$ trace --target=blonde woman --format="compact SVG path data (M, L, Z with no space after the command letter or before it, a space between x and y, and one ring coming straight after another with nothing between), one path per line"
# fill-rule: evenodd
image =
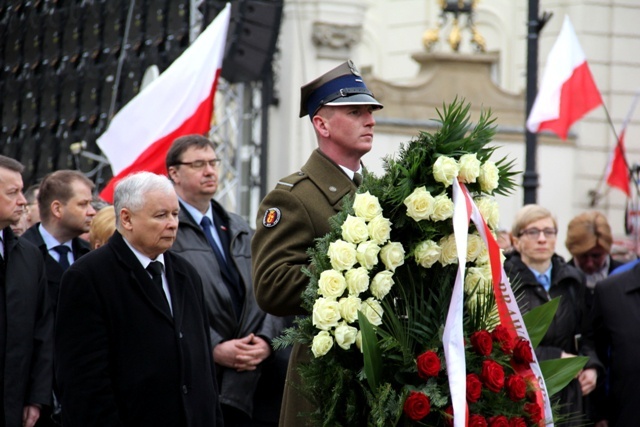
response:
M93 250L105 244L115 231L115 211L113 206L106 206L99 210L92 220L89 233L89 239L91 250Z
M539 360L545 360L578 355L588 356L590 360L578 377L557 395L561 406L560 411L561 415L574 417L585 413L582 398L594 390L601 365L596 356L590 334L582 328L586 323L585 294L584 275L574 267L567 264L561 256L555 254L558 227L555 219L547 209L538 205L532 204L524 206L517 214L512 229L514 251L505 264L505 270L513 285L520 308L524 313L557 297L561 297L558 309L551 325L535 352ZM585 418L565 422L561 426L575 426L584 425Z

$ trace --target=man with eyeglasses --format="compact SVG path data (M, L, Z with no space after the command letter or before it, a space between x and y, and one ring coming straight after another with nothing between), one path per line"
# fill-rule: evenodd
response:
M283 320L266 314L258 307L253 292L250 243L253 233L247 222L238 215L228 212L213 198L219 186L219 162L213 144L210 140L200 135L188 135L176 139L167 153L166 162L168 174L179 197L180 206L178 234L172 250L182 255L195 266L202 278L210 327L210 332L220 391L220 399L225 424L230 426L249 427L269 425L264 422L265 414L258 409L265 402L257 402L258 396L266 396L276 410L272 422L277 420L280 401L278 389L271 375L278 370L273 367L274 359L286 366L288 358L283 361L273 357L270 341L282 331ZM261 388L269 387L270 393L261 393ZM283 388L284 374L279 380Z
M554 252L557 238L557 222L548 210L538 205L532 204L523 207L517 214L512 227L513 243L515 251L505 263L504 268L513 286L520 309L525 313L557 297L561 297L558 308L552 323L536 350L536 354L539 361L582 355L590 358L581 374L555 396L560 405L559 413L570 418L563 426L581 426L586 422L583 398L594 390L599 372L603 369L596 355L586 317L586 312L584 276L574 267L566 263L563 258Z

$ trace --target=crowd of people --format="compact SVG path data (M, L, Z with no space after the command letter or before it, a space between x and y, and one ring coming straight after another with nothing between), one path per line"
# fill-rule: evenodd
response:
M281 179L262 202L254 226L214 201L219 182L219 162L213 142L200 135L177 137L166 155L167 177L146 172L130 175L117 184L112 205L93 197L94 184L81 173L69 170L54 171L23 192L21 163L0 155L0 398L0 427L35 426L137 426L233 427L304 426L312 407L301 392L297 368L309 358L309 348L274 349L272 342L298 316L306 314L300 305L309 266L307 248L329 231L329 218L340 211L342 197L356 193L363 174L362 156L373 147L374 112L383 107L368 90L355 65L349 60L302 87L300 117L309 117L319 145L299 171ZM587 355L588 362L576 378L556 398L560 411L556 426L632 427L640 414L639 372L635 357L640 354L640 331L633 319L640 313L640 267L633 265L616 275L622 264L611 257L612 232L605 216L597 211L581 213L568 224L566 246L572 257L568 262L555 252L559 225L551 212L540 205L525 205L518 213L510 231L502 230L497 235L506 256L505 269L514 285L521 311L528 311L556 297L561 297L553 322L536 351L539 360Z

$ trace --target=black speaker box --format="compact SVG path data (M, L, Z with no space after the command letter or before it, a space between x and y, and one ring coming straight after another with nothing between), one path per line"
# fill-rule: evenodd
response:
M232 3L231 17L221 75L230 83L257 81L264 77L270 66L275 49L281 21L283 5L282 0L239 0Z

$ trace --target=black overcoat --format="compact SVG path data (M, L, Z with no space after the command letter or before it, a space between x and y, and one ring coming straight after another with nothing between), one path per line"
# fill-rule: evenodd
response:
M49 405L51 400L51 392L53 372L53 317L48 295L43 261L37 248L28 242L16 237L8 226L4 231L4 242L7 261L6 272L6 310L7 330L5 354L4 379L4 404L5 426L22 426L23 407L27 404Z
M63 423L66 427L109 426L153 427L162 426L212 427L222 425L219 408L217 390L201 281L195 269L183 259L170 252L164 254L166 271L173 307L173 316L156 299L159 295L151 279L120 234L116 232L106 245L86 255L72 265L62 277L55 333L56 376L63 408Z
M514 252L504 264L505 270L514 287L514 291L519 307L523 314L555 298L560 297L559 305L551 324L536 350L537 360L542 361L560 358L563 352L590 357L584 368L593 368L598 370L598 375L602 375L603 367L596 355L593 342L593 336L586 312L586 302L584 294L586 288L584 276L578 269L567 264L561 256L553 255L552 259L551 286L548 292L538 282L531 270L525 265L518 252ZM582 426L585 409L580 385L577 379L575 379L553 397L560 402L559 414L573 418L562 424L563 427Z
M592 317L597 354L609 370L609 397L607 407L599 408L603 418L609 419L609 427L629 427L638 425L640 417L640 263L632 269L612 276L596 284Z

